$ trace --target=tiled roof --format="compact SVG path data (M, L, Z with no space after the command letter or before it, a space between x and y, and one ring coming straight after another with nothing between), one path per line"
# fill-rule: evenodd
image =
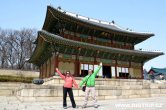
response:
M82 55L88 57L95 57L92 55L95 55L98 50L99 54L98 58L109 59L115 60L126 61L139 62L139 63L148 61L149 60L163 54L162 52L147 52L136 50L131 50L115 48L92 44L89 43L76 41L64 38L60 36L53 34L50 33L46 31L43 30L38 32L38 37L36 43L37 45L34 52L29 61L31 63L35 63L33 64L39 65L41 64L50 57L55 50L52 48L54 48L53 46L58 49L55 51L59 51L60 53L69 54L77 54L79 47L82 50L79 55L82 56ZM93 56L89 56L89 52L91 55Z
M44 37L48 40L53 42L57 42L68 45L80 47L87 48L89 48L101 51L112 52L118 53L138 55L145 55L156 56L164 54L161 52L151 52L143 51L135 50L131 50L116 48L103 46L99 45L91 44L89 43L76 41L64 38L60 36L53 34L50 33L46 31L42 30L43 31L39 31L39 34L44 35Z
M166 74L166 68L153 68L153 66L150 70L150 71L154 71L156 73Z
M48 9L52 10L53 13L57 13L57 12L61 14L61 15L65 15L73 19L74 20L79 20L81 22L88 23L89 25L93 25L98 27L103 28L114 31L119 32L121 32L127 34L141 35L146 36L154 36L154 35L153 33L145 32L137 32L127 28L125 29L119 26L115 23L111 22L108 22L104 21L91 18L83 16L69 12L65 11L61 9L57 9L51 6L48 6Z

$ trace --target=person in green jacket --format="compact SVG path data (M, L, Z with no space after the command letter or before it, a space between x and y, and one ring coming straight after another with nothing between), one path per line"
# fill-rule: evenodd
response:
M85 98L83 108L86 108L88 100L88 98L91 91L93 100L94 104L94 107L97 108L98 107L97 102L95 90L95 79L97 75L98 74L100 69L101 69L102 63L100 63L98 69L94 71L96 72L93 72L93 70L88 70L88 72L89 74L83 78L83 79L80 83L80 87L81 87L86 83Z

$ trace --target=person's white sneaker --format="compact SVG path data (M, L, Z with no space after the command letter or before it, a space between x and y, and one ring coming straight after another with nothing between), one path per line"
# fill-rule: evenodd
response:
M77 109L78 108L77 104L74 108L73 106L73 109Z
M94 108L98 108L98 105L94 105Z
M86 108L86 105L83 105L82 108Z
M67 107L62 107L65 109L67 109Z

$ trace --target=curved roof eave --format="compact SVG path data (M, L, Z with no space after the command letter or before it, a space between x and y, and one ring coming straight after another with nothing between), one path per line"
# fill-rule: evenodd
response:
M89 25L92 25L97 26L97 27L106 29L110 31L119 32L123 34L135 35L143 37L146 37L146 39L152 36L154 36L154 33L137 32L133 31L129 31L121 28L115 24L111 24L107 25L109 24L104 24L95 22L88 20L83 19L69 15L60 11L57 9L51 6L48 6L47 8L47 12L45 20L43 27L44 30L46 27L46 25L49 19L47 18L51 15L48 14L49 10L51 10L55 11L60 14L67 17L72 18L72 20L74 20L85 23ZM53 11L52 13L54 13Z
M35 49L32 56L31 57L28 62L33 63L34 63L34 64L39 66L40 64L40 60L42 59L40 59L44 51L45 46L43 46L49 42L52 42L59 43L59 42L64 45L70 45L72 46L85 48L90 49L97 50L105 52L108 52L114 54L119 54L141 56L147 57L145 61L143 62L146 62L160 55L162 55L165 53L161 52L145 52L134 50L127 50L115 48L102 46L91 44L83 42L75 41L68 39L63 38L57 35L52 34L46 31L42 31L44 30L38 32L38 36L37 41L38 41Z
M43 42L44 39L40 37L39 33L38 31L38 36L36 40L36 46L34 51L33 52L33 53L28 61L29 63L33 63L32 62L36 65L38 65L38 63L37 63L39 59L38 59L41 55L43 53L44 47L44 43L46 42Z
M39 34L44 34L46 36L52 37L58 41L59 42L63 42L65 44L67 42L71 45L75 46L75 45L84 47L85 48L90 47L88 48L92 47L94 47L92 48L99 50L97 49L108 51L112 52L110 51L112 51L116 53L120 52L121 53L127 54L131 53L129 54L140 55L151 56L156 57L160 55L162 55L165 53L161 52L148 52L144 51L132 50L128 50L117 48L115 48L103 46L93 44L82 42L72 40L60 37L60 36L52 34L46 31L42 30L43 31L39 31Z

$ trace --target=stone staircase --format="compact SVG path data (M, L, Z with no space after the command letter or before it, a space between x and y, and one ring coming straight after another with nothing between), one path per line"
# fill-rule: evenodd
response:
M8 96L15 95L16 90L21 84L22 83L8 82L0 82L0 96Z
M164 81L160 81L160 83L150 83L152 82L148 80L136 79L107 79L97 78L96 81L96 93L98 100L116 99L133 98L142 98L151 97L166 96L166 82ZM57 76L52 77L47 79L45 79L45 83L42 85L27 84L23 84L17 89L16 96L22 101L57 101L62 100L63 92L62 88L64 81L60 78ZM85 92L82 92L82 90L73 88L73 92L75 97L75 100L84 100L84 98ZM82 78L75 78L77 83L79 83L80 82Z

